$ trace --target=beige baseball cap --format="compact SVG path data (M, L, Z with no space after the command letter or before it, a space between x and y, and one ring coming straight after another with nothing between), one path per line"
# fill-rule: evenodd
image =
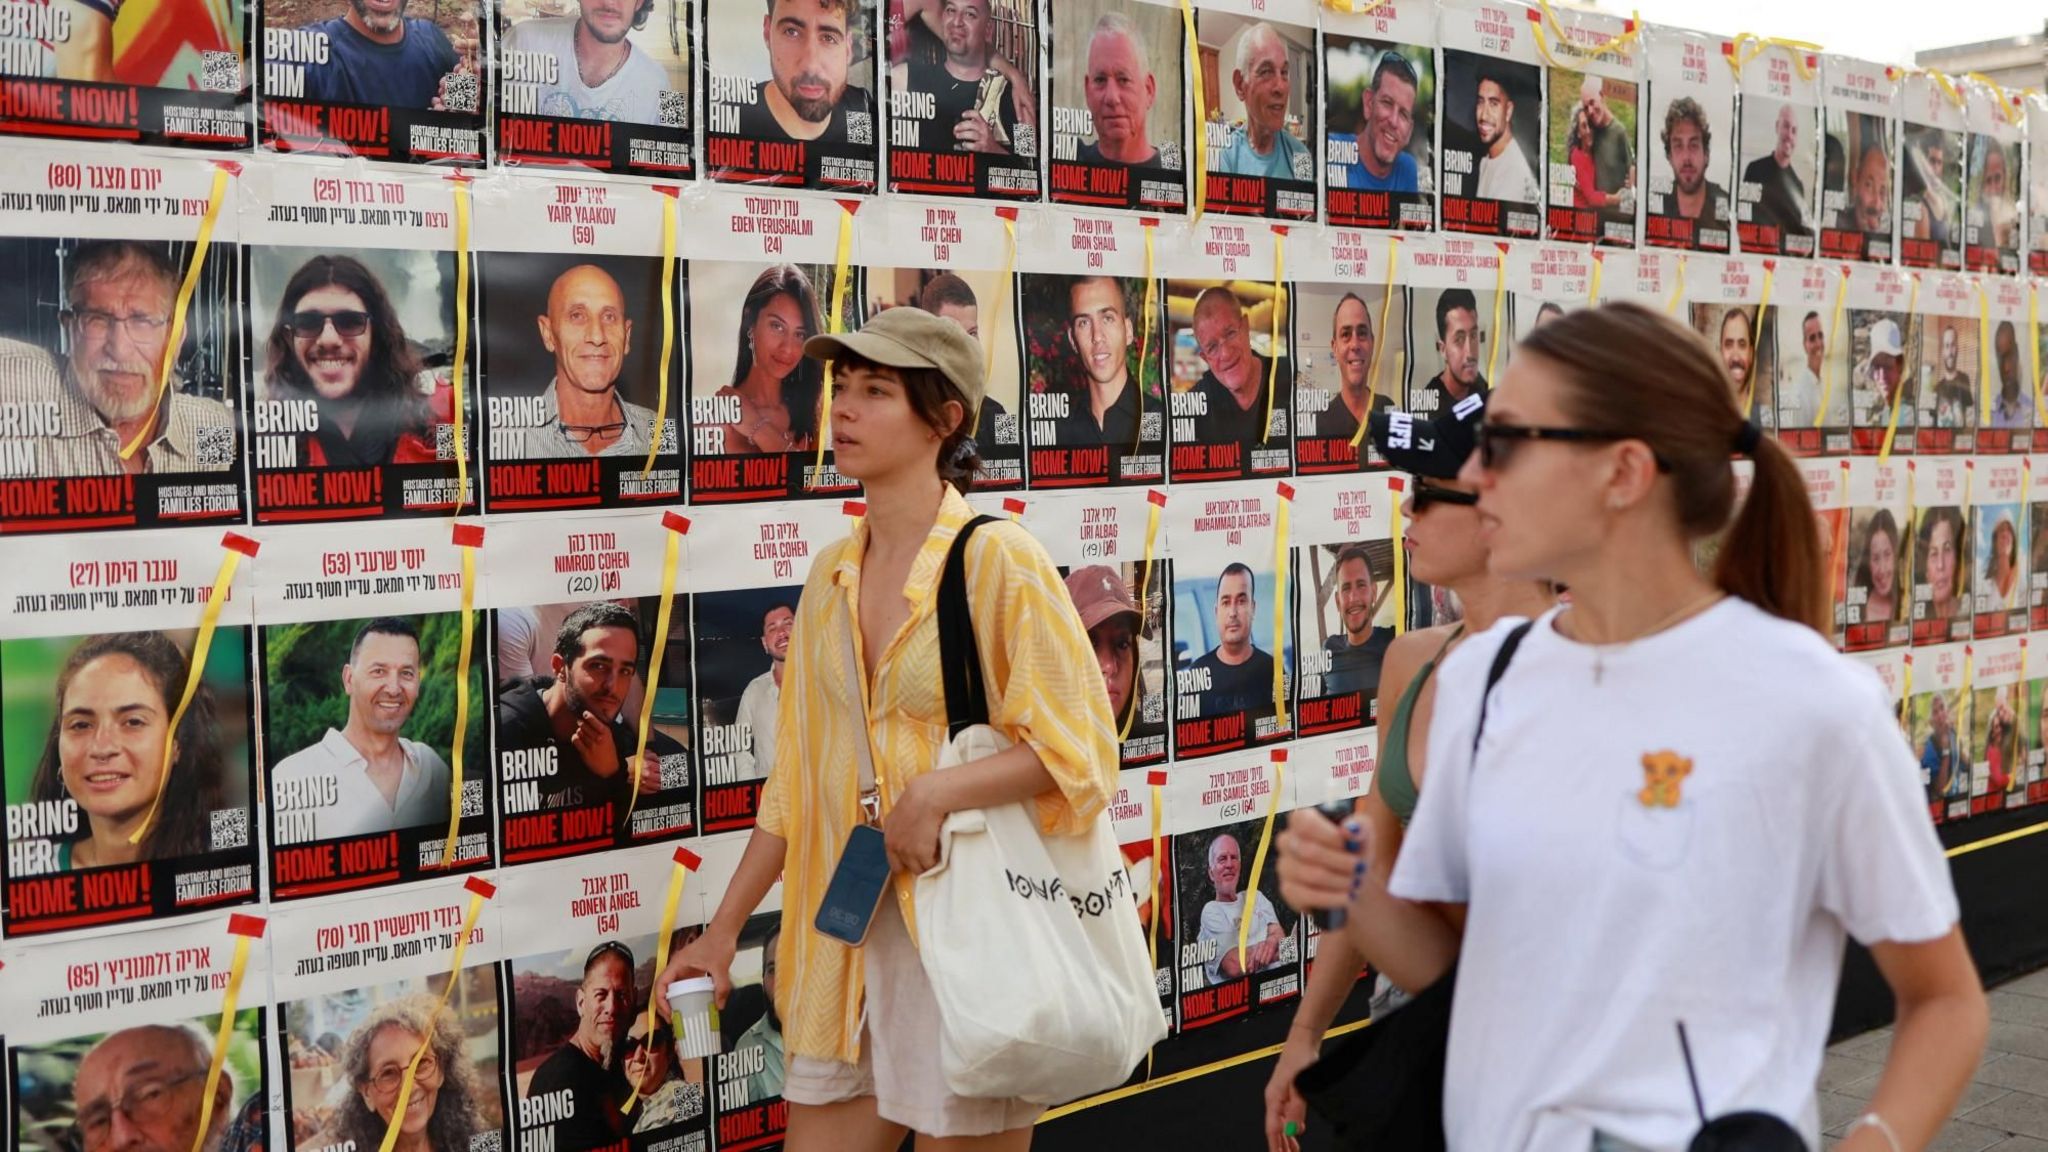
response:
M936 368L959 389L968 402L971 421L983 400L985 389L983 352L978 342L953 320L941 318L914 306L896 306L874 315L861 330L841 334L811 336L803 348L808 356L829 362L848 352L877 364L897 368Z

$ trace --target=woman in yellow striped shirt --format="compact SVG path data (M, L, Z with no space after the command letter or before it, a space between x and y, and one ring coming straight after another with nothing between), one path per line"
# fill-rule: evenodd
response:
M908 1131L963 1152L1026 1149L1040 1107L1015 1100L969 1099L949 1094L939 1067L937 1011L915 944L911 879L936 863L941 822L948 813L1034 798L1046 834L1077 832L1098 816L1116 787L1117 735L1087 635L1048 556L1023 529L1001 520L979 529L963 554L993 725L1014 743L1004 752L939 773L930 772L947 731L935 613L940 572L955 537L974 512L960 495L978 465L967 430L983 393L982 350L957 324L902 306L882 313L857 334L812 338L806 353L836 363L830 424L838 469L863 483L868 512L851 535L816 556L799 604L780 702L776 751L757 824L728 890L704 935L674 958L657 983L655 999L664 1005L666 984L682 975L710 974L723 1004L740 928L781 876L783 886L776 1000L784 1031L789 1152L893 1152ZM812 923L849 833L864 818L856 741L867 739L876 777L878 816L894 876L863 946L855 949L816 932ZM861 673L856 678L846 653L850 640Z

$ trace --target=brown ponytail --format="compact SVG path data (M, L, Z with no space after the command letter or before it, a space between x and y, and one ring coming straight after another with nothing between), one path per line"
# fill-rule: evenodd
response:
M1831 626L1829 596L1815 515L1801 475L1789 454L1771 438L1745 436L1749 425L1720 362L1706 342L1690 328L1652 309L1626 302L1572 312L1532 331L1517 347L1517 353L1535 353L1564 372L1568 385L1562 404L1575 425L1619 434L1647 443L1670 476L1678 518L1695 540L1729 528L1715 565L1714 580L1725 591L1782 618L1825 631ZM1755 465L1753 485L1732 527L1728 527L1736 496L1731 454L1747 443Z

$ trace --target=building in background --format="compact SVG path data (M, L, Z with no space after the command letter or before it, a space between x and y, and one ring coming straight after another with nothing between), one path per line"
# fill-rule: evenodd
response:
M1981 73L2008 90L2041 89L2048 83L2048 21L2041 30L2003 39L1922 50L1915 53L1914 63L1918 67L1960 76L1973 72Z

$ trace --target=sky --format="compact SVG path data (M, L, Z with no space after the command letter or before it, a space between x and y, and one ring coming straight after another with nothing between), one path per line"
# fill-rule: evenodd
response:
M1600 0L1599 8L1617 14L1638 13L1645 21L1728 35L1743 33L1816 42L1829 52L1885 63L1911 65L1915 51L2004 38L2041 30L2045 8L2033 0L1950 0L1944 3L1912 3L1895 0Z

